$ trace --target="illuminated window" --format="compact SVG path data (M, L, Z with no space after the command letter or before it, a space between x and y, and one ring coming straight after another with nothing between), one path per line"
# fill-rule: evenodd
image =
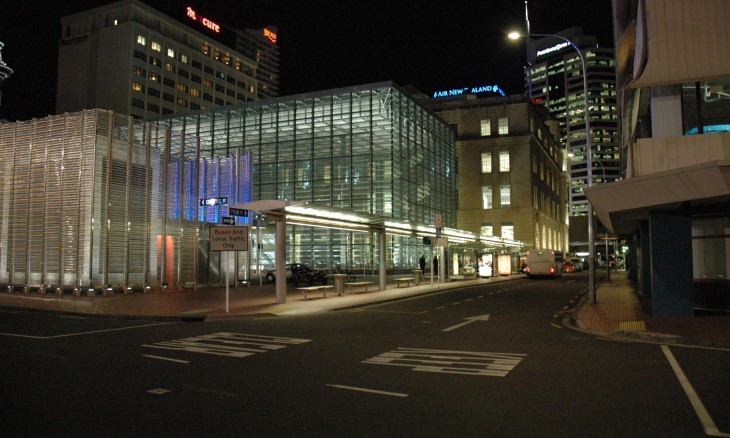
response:
M150 47L151 49L155 51L160 52L162 51L162 47L160 43L155 42L151 42Z
M501 151L499 154L499 168L500 172L509 172L510 170L510 162L509 151Z
M492 187L490 186L484 186L486 187L482 187L482 191L483 209L491 209L493 204L492 203Z
M481 169L482 173L491 173L492 171L492 154L489 152L485 152L481 154Z
M498 134L501 135L505 135L509 133L508 126L508 119L507 117L503 117L498 119Z
M176 102L177 105L180 106L187 107L187 100L183 98L178 98Z
M203 85L209 88L212 88L213 86L213 84L211 80L205 79L203 81Z
M175 51L172 49L168 48L167 51L167 56L171 58L175 58Z
M150 72L149 76L149 80L152 81L158 82L160 81L160 77L158 74L151 72Z
M503 207L509 207L510 205L510 186L508 185L504 185L500 186L500 205Z
M149 61L151 65L159 67L162 66L162 63L160 59L152 56L150 56L150 60Z
M481 136L490 136L491 134L491 120L487 119L480 120Z
M193 96L200 97L201 95L201 91L198 89L194 88L190 88L190 94Z
M180 83L178 83L176 87L179 91L183 92L187 92L188 90L188 89L187 85Z
M514 225L511 223L503 223L501 227L501 236L502 238L507 239L514 240Z
M207 56L210 56L211 50L210 46L204 43L203 44L201 47L201 53Z
M134 91L143 92L144 92L144 85L137 82L132 82L132 88Z
M480 235L493 236L493 226L490 222L486 224L482 224L480 230Z
M182 54L178 54L178 60L183 63L187 64L189 63L189 59L187 55Z
M165 71L172 72L173 74L176 70L175 66L169 63L166 63L164 67Z
M145 69L139 66L133 66L133 74L139 76L146 76L146 72Z
M137 35L136 41L138 45L139 44L143 46L146 46L146 38L140 35Z

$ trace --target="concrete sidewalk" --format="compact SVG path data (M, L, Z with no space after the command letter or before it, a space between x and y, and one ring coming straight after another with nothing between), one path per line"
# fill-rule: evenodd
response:
M398 287L391 277L384 291L378 291L371 287L368 292L347 293L339 295L329 288L324 299L322 290L308 292L308 301L293 285L288 285L286 303L276 304L275 285L254 283L249 287L229 288L227 295L225 288L206 288L194 291L176 291L87 296L62 295L31 293L0 293L0 307L19 308L104 316L185 320L209 320L250 315L292 315L339 310L463 287L526 278L523 274L482 279L457 280L442 283L432 282L428 277L418 286ZM683 318L659 318L646 314L632 285L628 280L625 272L612 273L612 281L597 284L597 304L589 303L585 293L574 308L566 310L564 321L569 326L600 335L622 337L654 342L700 345L730 348L730 313L720 316L699 316Z

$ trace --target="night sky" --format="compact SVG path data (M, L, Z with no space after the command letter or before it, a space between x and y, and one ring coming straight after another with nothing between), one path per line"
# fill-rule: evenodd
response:
M188 6L226 27L259 29L267 25L277 26L280 51L280 92L281 96L384 81L393 81L401 86L412 85L429 95L438 90L493 84L499 85L507 94L520 94L524 92L523 69L526 62L524 44L508 40L504 34L516 27L524 28L525 4L523 0L434 2L403 0L308 0L236 0L144 0L146 4L171 16L179 16ZM23 120L52 114L55 110L58 45L61 17L114 2L102 0L66 0L47 5L45 0L15 1L3 0L6 5L0 9L0 41L5 43L1 58L15 72L3 85L0 118ZM532 33L554 33L573 26L583 27L586 34L597 35L600 47L613 47L611 0L532 0L528 2Z

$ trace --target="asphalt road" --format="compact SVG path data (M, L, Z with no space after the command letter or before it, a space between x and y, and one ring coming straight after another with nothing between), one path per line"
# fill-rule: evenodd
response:
M575 273L556 280L521 280L460 289L404 300L333 313L280 317L257 317L190 323L77 317L25 312L0 312L0 424L4 436L128 436L136 434L163 436L511 436L622 436L701 437L715 429L721 437L730 432L730 351L614 341L567 328L560 323L560 315L587 286L587 276Z

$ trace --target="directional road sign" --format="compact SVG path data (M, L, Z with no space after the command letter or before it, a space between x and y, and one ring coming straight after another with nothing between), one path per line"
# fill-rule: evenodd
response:
M243 209L231 207L229 207L229 214L230 214L234 216L239 216L248 217L248 211L247 209Z

